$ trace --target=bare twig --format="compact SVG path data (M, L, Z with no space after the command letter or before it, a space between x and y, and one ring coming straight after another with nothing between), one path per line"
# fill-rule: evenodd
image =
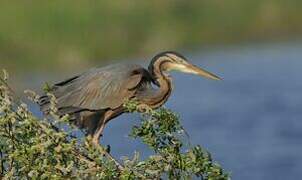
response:
M86 155L81 152L80 150L75 147L74 147L72 151L72 154L80 161L86 163L89 167L89 171L98 171L104 169L103 167L99 165L92 159ZM121 172L126 168L121 164L109 153L100 145L94 148L100 152L100 153L110 161L112 161L116 166L120 173ZM38 128L45 134L49 137L54 140L55 138L47 133L47 130L50 128L57 132L60 132L61 130L53 124L49 122L46 126L44 123L38 123L36 127ZM0 81L12 94L17 99L16 101L12 101L12 103L14 103L16 107L20 107L20 105L22 102L20 98L18 97L14 91L7 83L2 77L0 77ZM134 174L142 179L146 179L146 177L138 172L133 171ZM9 133L8 133L15 146L15 140L18 144L18 142L15 138L11 136L13 134ZM17 118L22 119L23 119L22 115L18 113L16 113ZM2 175L4 170L3 168L4 166L2 160L1 163L1 169ZM9 167L12 168L13 166L14 161L12 158ZM68 136L73 139L74 139L78 138L69 134ZM67 143L69 142L67 139L63 140ZM27 109L23 109L26 111L31 114ZM48 124L51 127L47 127ZM2 153L1 156L2 158Z
M7 84L6 80L4 80L0 75L0 82L12 93L15 97L15 99L16 97L19 102L20 100L20 99L17 95L15 91Z
M124 168L117 160L113 158L113 156L109 153L100 145L99 144L96 148L100 153L101 151L101 155L102 154L107 158L113 162L114 162L117 167L120 171L124 170Z

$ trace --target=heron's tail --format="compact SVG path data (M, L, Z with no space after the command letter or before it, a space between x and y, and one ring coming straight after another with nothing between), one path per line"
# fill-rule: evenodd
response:
M45 96L41 96L38 101L38 105L40 106L40 110L45 114L43 115L49 115L49 114L51 110L52 103L51 102L51 97L47 95L43 95ZM84 110L84 109L73 107L63 107L57 106L57 111L55 113L60 116L62 116L66 114L68 114L72 115L80 112Z
M50 102L51 98L47 95L45 95L41 96L38 100L38 102L37 102L40 107L40 110L46 115L48 115L50 111Z
M104 114L104 111L100 110L101 111L90 111L86 109L83 109L75 107L57 107L57 111L56 114L61 117L67 114L70 116L70 121L81 129L86 129L87 134L92 134L95 132L96 128ZM46 95L44 95L40 97L38 101L38 105L40 106L40 110L42 111L45 116L49 115L51 110L51 97Z

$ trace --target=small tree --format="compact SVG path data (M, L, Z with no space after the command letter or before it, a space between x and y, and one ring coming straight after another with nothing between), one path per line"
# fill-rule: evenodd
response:
M91 144L89 138L77 138L71 135L77 128L70 123L68 115L61 118L55 115L56 109L55 107L56 101L54 97L52 99L52 118L39 119L32 113L28 109L26 104L16 99L14 94L7 84L8 77L5 72L0 84L0 179L18 179L22 178L29 179L60 179L64 178L77 179L157 179L165 178L174 179L190 179L195 176L203 179L216 180L230 179L228 174L224 172L218 164L213 162L210 154L200 146L195 146L187 145L185 141L186 134L179 121L179 116L165 108L161 108L155 111L150 109L141 115L141 121L139 126L134 126L130 135L134 138L138 138L147 145L155 153L146 159L141 160L138 153L135 153L133 158L126 157L120 162L114 159L110 154L109 150L102 147L103 146L96 147ZM125 107L131 112L137 112L138 103L135 100L125 103ZM32 100L36 100L37 96L31 91ZM68 125L68 128L61 127Z

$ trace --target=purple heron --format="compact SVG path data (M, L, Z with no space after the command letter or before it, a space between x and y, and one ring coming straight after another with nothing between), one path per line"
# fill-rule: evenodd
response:
M189 63L185 57L175 52L162 52L154 57L151 61L148 70L139 65L127 64L115 64L104 67L92 69L84 73L53 85L50 91L57 99L57 107L59 115L69 114L74 123L80 128L86 129L88 135L91 135L94 144L99 144L99 140L102 135L105 125L112 119L127 111L122 105L127 101L135 98L141 105L146 105L154 110L164 104L170 96L172 89L172 78L166 73L172 70L176 70L181 72L193 74L216 80L221 80L218 76ZM45 114L49 113L50 103L50 97L45 95L39 98L39 104L42 110Z

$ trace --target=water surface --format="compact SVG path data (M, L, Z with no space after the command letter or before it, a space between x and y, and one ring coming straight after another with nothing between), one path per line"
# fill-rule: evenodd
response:
M243 179L247 180L262 179L296 179L302 176L302 110L302 44L296 43L267 45L252 45L248 46L205 50L196 54L187 56L192 62L221 76L225 81L211 81L194 76L177 73L172 73L175 86L173 94L165 106L181 114L182 123L189 133L192 144L200 144L211 152L214 159L221 163L224 168L232 173L233 179ZM132 156L135 150L142 152L143 158L150 153L145 146L137 141L130 139L127 135L133 125L139 122L138 115L126 114L113 121L107 126L102 143L111 145L113 155L117 157L124 156Z

